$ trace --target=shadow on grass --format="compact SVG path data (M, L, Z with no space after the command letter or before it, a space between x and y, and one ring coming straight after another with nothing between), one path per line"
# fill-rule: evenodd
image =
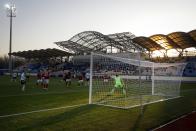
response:
M139 109L140 107L140 112L136 120L132 129L130 130L133 131L138 130L139 127L142 121L142 120L147 108L148 108L148 105L144 105L141 107L140 105ZM147 103L150 102L150 99L148 99Z
M59 122L66 121L64 122L68 121L68 122L74 119L76 118L74 117L81 116L79 115L89 113L89 111L94 109L96 107L93 105L84 105L86 106L77 107L64 112L55 116L49 117L46 118L46 119L39 121L38 121L35 123L28 126L24 127L18 130L26 130L24 131L28 130L41 129L39 128L50 126L48 125L53 125Z
M142 124L142 121L146 121L146 119L144 119L145 114L148 108L148 107L152 108L152 105L150 104L146 104L148 105L144 105L142 109L141 108L140 106L140 111L141 111L138 116L134 124L133 128L130 129L134 131L140 129ZM163 109L158 111L160 111L159 114L161 114L156 117L162 117L162 119L163 119L163 116L161 115L165 115L165 119L164 119L165 121L167 117L170 117L167 115L169 111L170 113L172 108L173 110L173 107L176 107L171 103L174 103L174 101L179 101L175 99L173 100L156 103L158 104L161 105L159 104L163 105L162 108ZM153 127L149 127L153 125L148 125L150 126L146 128L153 129L154 129L154 127L152 128ZM148 99L148 101L146 103L150 102L152 100ZM159 120L157 121L163 121L161 120ZM175 115L175 110L174 113ZM177 102L176 103L177 105ZM167 121L168 123L168 120Z
M142 110L141 113L140 112L134 124L133 128L130 129L134 131L138 129L141 123L145 112L147 108L147 105L145 105Z

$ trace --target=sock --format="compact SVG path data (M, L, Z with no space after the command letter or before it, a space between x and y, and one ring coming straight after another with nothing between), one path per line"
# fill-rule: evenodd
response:
M114 87L110 93L113 94L115 90L115 89Z
M123 94L126 95L126 92L124 88L123 90Z
M25 91L25 85L23 85L22 90L23 91Z

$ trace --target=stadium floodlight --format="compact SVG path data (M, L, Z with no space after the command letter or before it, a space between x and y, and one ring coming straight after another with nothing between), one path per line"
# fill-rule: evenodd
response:
M9 56L9 70L11 76L12 74L12 55L11 57L12 49L12 18L15 17L16 17L16 8L14 4L12 2L11 4L7 4L5 5L7 16L8 17L10 17L10 33L9 48L9 54L8 52Z
M117 57L113 55L102 54L92 53L91 58L91 62L90 71L91 71L89 95L89 103L94 104L115 107L124 109L138 106L142 106L148 104L161 101L175 98L180 97L180 91L181 79L183 71L187 63L156 63L148 61L141 60L139 55L135 55L135 59L125 58L121 57Z
M5 8L8 9L10 8L10 5L9 4L5 4Z

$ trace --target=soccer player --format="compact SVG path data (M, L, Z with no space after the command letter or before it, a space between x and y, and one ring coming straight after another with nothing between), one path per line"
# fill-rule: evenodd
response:
M28 71L26 74L26 80L29 81L30 77L30 73Z
M63 78L64 82L66 83L67 76L67 72L64 71Z
M41 74L41 79L42 83L41 81L41 87L44 88L45 77L45 73L42 69Z
M66 75L66 86L70 86L71 84L71 72L69 70Z
M42 84L42 75L40 71L38 71L37 76L37 80L36 85L39 86L39 84Z
M104 83L108 83L109 79L109 77L106 73L103 77L103 79Z
M47 90L48 90L49 80L49 76L50 78L49 74L49 70L45 70L44 75L44 83L43 88Z
M90 74L91 73L87 72L86 71L85 78L87 82L87 87L90 83L89 82L90 78Z
M14 72L12 75L12 81L15 82L16 82L17 76L18 75Z
M21 82L22 87L22 91L25 91L26 81L26 76L25 71L22 71L20 80Z
M117 73L115 77L114 76L114 80L115 84L114 87L110 93L112 95L114 93L115 89L122 89L124 95L126 95L126 91L125 91L123 82L121 78Z
M78 82L79 86L82 86L84 83L83 76L81 72L78 77Z

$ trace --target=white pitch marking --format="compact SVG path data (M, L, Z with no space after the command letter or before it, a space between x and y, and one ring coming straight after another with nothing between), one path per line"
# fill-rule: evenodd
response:
M87 104L79 104L77 105L67 106L55 108L44 109L32 111L19 113L12 114L6 115L1 115L0 118L5 118L15 116L17 116L29 114L41 112L51 111L54 110L65 109L74 107L78 107L86 105L89 105Z
M0 96L0 98L9 97L22 96L28 96L41 95L55 94L62 94L76 92L81 92L79 91L65 91L63 92L55 92L41 93L36 93L28 94L14 95Z

